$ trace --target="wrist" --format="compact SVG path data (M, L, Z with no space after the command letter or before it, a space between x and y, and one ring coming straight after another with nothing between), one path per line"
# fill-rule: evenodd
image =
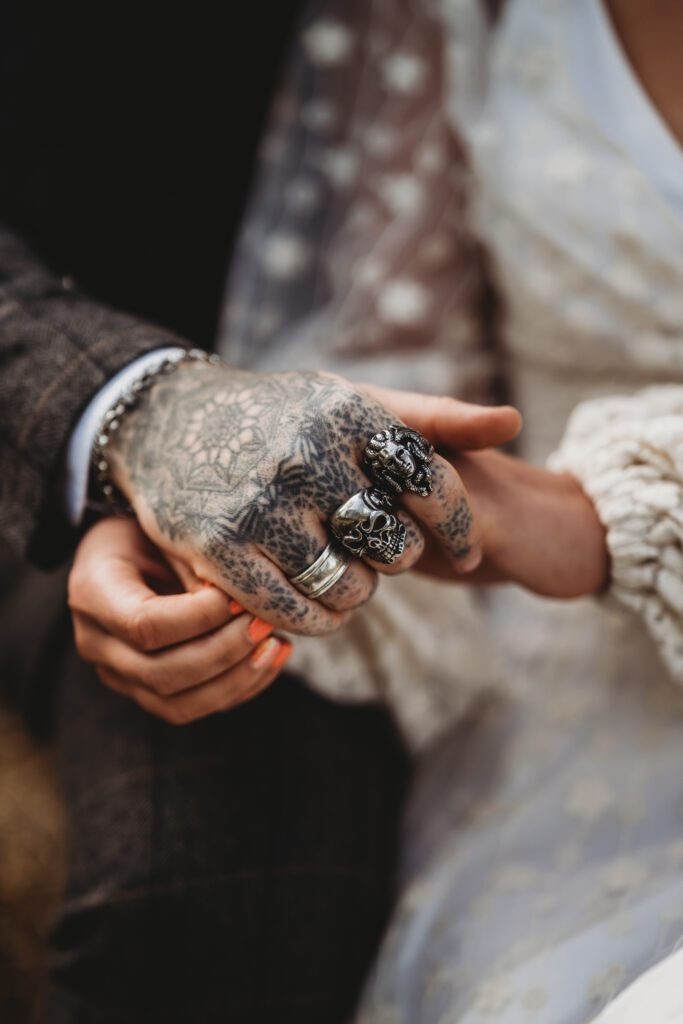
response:
M155 363L147 366L134 380L128 381L126 387L103 415L94 440L91 459L94 493L115 511L130 511L129 504L132 500L130 475L127 471L126 453L127 449L126 437L130 433L132 421L144 417L144 408L150 392L171 373L179 372L183 366L221 362L219 357L197 349L187 351L177 349L164 355Z
M526 494L518 495L518 503L512 518L517 528L510 531L507 557L518 566L517 582L542 595L566 599L593 596L605 587L608 575L609 562L604 528L591 501L575 478L569 474L557 474L533 467L538 477ZM510 549L515 545L519 546L516 553Z

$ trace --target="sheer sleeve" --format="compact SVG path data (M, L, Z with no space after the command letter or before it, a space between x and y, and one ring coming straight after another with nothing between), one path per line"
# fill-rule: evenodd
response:
M275 369L307 367L332 370L378 383L454 394L477 400L491 399L494 377L486 320L487 295L481 254L464 217L469 175L462 146L452 126L452 36L443 7L418 0L355 0L345 3L316 1L307 8L270 121L257 179L233 267L221 330L221 350L233 363Z
M619 602L641 615L676 680L683 685L683 387L676 385L652 386L631 396L599 398L580 404L574 411L561 444L550 463L553 468L573 473L591 498L606 529L612 568L610 593Z
M468 229L465 212L469 178L463 147L453 128L450 37L440 4L417 0L314 0L306 9L268 129L253 192L232 266L218 346L229 362L264 369L328 369L356 379L485 401L495 399L497 386L490 335L491 310L482 253ZM480 653L487 648L469 593L412 575L382 581L373 599L347 627L330 637L298 639L290 666L330 698L346 701L383 700L413 749L426 745L463 713L494 671ZM463 679L454 679L453 665L470 665ZM463 36L460 53L470 53Z

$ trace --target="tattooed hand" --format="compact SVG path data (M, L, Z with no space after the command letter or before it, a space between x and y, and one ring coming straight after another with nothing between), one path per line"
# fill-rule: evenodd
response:
M290 631L314 634L335 629L374 592L377 571L389 573L407 570L420 558L424 541L413 515L440 541L455 567L464 572L479 563L480 547L461 481L453 467L436 455L432 464L434 487L430 497L404 496L401 518L406 526L406 551L392 567L355 560L339 583L317 601L304 597L287 580L313 562L328 541L326 522L343 501L370 482L361 468L363 449L372 435L395 421L397 415L341 378L327 374L305 373L261 374L201 363L185 363L166 378L160 378L143 397L139 408L126 416L110 450L114 479L128 497L146 534L166 553L182 579L183 567L224 589L252 613Z

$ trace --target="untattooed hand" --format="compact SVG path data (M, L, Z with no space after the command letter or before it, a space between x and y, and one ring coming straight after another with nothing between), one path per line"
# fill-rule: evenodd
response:
M594 594L606 585L609 568L605 532L593 505L575 478L568 474L557 474L498 452L487 451L453 456L452 461L467 489L474 514L480 527L484 556L481 565L467 577L459 577L469 582L514 582L544 596L570 598ZM420 566L421 570L443 577L450 575L437 549L426 552Z
M256 696L276 678L292 650L290 643L272 635L272 627L246 613L223 592L196 579L192 590L184 592L173 572L134 521L111 518L97 523L80 542L69 579L69 595L76 645L81 657L94 664L102 681L113 690L136 701L143 709L173 724L183 724L216 712L228 710Z
M337 376L313 373L261 374L197 362L186 363L153 384L135 411L126 415L110 450L115 482L128 497L147 536L169 556L182 579L185 571L231 593L245 608L276 626L294 632L316 634L336 629L374 590L377 571L392 573L409 570L421 556L424 529L437 539L455 571L471 569L481 557L481 545L461 480L453 467L437 455L432 462L433 493L425 498L411 494L403 497L401 518L407 529L404 555L392 566L356 559L339 582L317 601L300 594L288 580L312 563L328 543L327 523L337 507L370 482L361 467L364 449L371 436L397 420L396 411ZM466 419L469 433L475 419L488 424L493 444L510 437L510 412L483 409ZM453 433L460 403L452 403ZM434 399L442 413L444 400Z

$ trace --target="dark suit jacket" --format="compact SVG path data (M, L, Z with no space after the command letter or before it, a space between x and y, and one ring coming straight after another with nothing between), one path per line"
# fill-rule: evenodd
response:
M196 0L190 5L114 4L5 0L0 17L0 538L41 565L55 563L69 547L58 494L65 446L81 411L107 378L142 352L180 340L206 347L212 343L233 235L245 200L256 146L284 50L298 13L299 0Z

